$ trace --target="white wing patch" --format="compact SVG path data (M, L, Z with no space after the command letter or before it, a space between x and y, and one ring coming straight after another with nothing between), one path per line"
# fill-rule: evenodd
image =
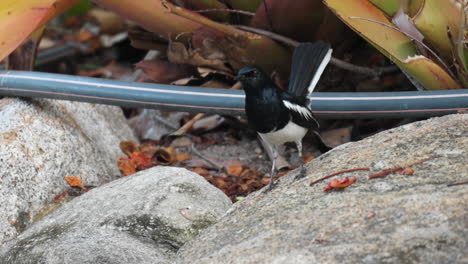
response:
M283 100L284 105L289 109L298 113L308 120L314 120L314 118L312 115L311 111L307 108L303 106L298 105L290 102L286 100Z

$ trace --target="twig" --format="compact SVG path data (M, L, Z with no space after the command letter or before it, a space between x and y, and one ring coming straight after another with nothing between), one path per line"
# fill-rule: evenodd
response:
M250 34L227 25L216 22L208 18L201 16L190 11L190 12L183 8L178 7L171 3L166 0L161 1L161 5L170 13L187 19L198 23L224 33L225 34L235 38L246 38L250 36Z
M323 177L316 180L312 182L311 182L309 186L311 186L319 182L334 176L345 173L349 172L358 171L368 171L371 169L367 168L354 168L356 169L352 169L340 171Z
M189 129L193 126L195 122L204 117L206 115L203 113L199 113L175 132L171 133L172 136L180 136L186 134ZM241 89L241 84L240 82L236 82L233 86L228 89L230 89L234 90Z
M205 113L200 113L196 115L190 120L181 127L176 131L172 133L171 132L171 136L180 136L185 134L194 124L197 121L205 116Z
M446 186L449 187L460 185L468 184L468 181L463 181L465 182L461 182L449 184Z
M217 8L213 9L206 9L194 11L192 11L198 13L215 12L222 12L237 13L250 16L255 16L255 13L247 11L234 9L222 9Z
M191 148L192 148L192 152L200 158L204 160L213 166L218 170L221 170L222 168L222 166L211 160L204 156L195 148L195 144L193 142Z
M374 174L368 176L369 179L378 178L380 178L392 173L403 170L403 169L425 162L433 158L431 157L424 159L413 163L407 166L403 167L399 167L391 169L384 170L378 173Z
M380 75L398 70L399 68L395 66L384 67L375 69L375 70L367 67L359 66L355 65L334 57L332 57L330 63L338 67L349 71L367 75L374 76L380 76ZM265 30L241 25L235 25L236 28L268 37L272 39L293 47L296 47L301 43L289 38L270 31Z
M367 177L370 179L383 177L394 172L400 171L403 170L403 167L398 167L396 168L384 170L378 173L370 175Z
M252 27L241 25L232 25L236 28L253 33L254 33L265 36L283 43L293 47L297 47L298 46L300 42L294 40L279 34L270 31Z

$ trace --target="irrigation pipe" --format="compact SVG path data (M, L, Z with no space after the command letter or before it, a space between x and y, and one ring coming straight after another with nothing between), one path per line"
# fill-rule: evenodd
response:
M150 108L171 111L184 111L198 113L202 112L235 115L244 114L244 92L240 90L235 90L143 83L136 83L77 76L34 72L8 71L0 71L0 96L36 97L114 105L130 107ZM454 90L405 92L351 93L333 93L315 92L311 98L311 109L318 118L347 119L384 118L419 117L438 116L453 113L468 111L468 89Z

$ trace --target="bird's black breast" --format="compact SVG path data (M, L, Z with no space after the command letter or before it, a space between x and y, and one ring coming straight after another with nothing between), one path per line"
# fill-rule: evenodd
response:
M289 122L290 118L289 112L284 106L281 100L281 97L278 90L274 87L270 89L263 89L257 93L252 95L247 93L246 97L245 106L247 118L250 126L252 126L257 132L266 133L283 128Z

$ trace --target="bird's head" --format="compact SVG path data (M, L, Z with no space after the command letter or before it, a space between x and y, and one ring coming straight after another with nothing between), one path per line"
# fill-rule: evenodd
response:
M258 67L254 66L247 66L249 67L242 68L238 73L236 77L236 80L240 81L242 84L244 90L259 89L263 87L267 84L269 80L269 76Z

